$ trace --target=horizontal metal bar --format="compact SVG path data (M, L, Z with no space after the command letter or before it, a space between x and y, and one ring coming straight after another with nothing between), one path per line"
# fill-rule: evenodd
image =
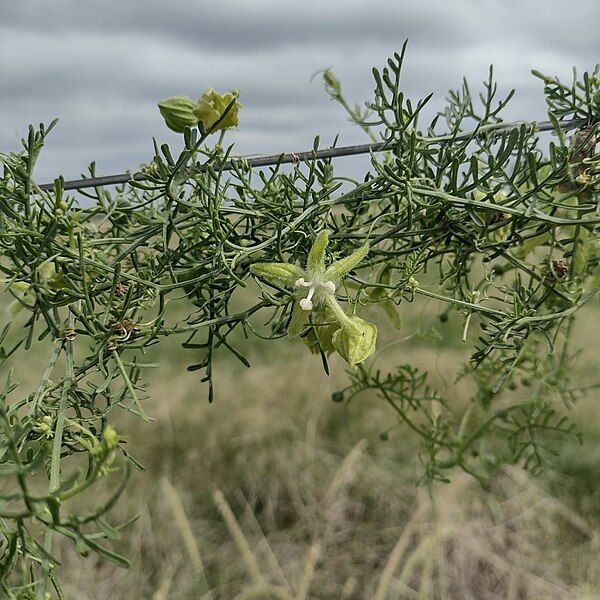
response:
M386 142L373 143L299 152L246 157L244 156L236 157L225 162L223 170L232 170L234 163L239 165L244 163L251 167L262 167L301 162L305 160L323 159L365 154L373 152L380 152L389 148ZM63 186L65 190L72 190L121 184L133 181L143 181L147 179L145 173L138 172L134 173L124 173L106 176L65 181ZM548 120L540 122L522 122L506 124L504 129L500 123L498 130L509 130L518 128L524 125L531 126L537 131L549 131L554 129L554 124ZM585 123L585 118L559 122L561 128L567 130L577 127ZM54 183L46 183L38 187L43 190L50 190L54 189ZM469 132L454 137L459 139L468 137L473 134ZM431 138L433 142L442 138Z

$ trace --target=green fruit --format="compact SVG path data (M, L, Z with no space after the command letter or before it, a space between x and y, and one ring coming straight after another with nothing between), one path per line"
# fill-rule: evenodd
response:
M198 118L194 113L197 104L190 98L186 96L173 96L158 103L159 109L168 127L174 131L181 133L184 131L186 126L195 126L198 122Z
M353 367L369 358L374 352L376 347L377 331L377 327L373 324L355 316L350 318L348 323L342 323L342 327L334 333L332 340L335 350Z

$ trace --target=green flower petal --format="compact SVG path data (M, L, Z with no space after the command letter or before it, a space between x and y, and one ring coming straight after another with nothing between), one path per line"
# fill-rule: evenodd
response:
M319 346L327 356L335 351L333 344L333 334L341 327L335 316L327 307L322 307L315 312L313 319L313 323L315 327L311 329L307 335L301 339L314 355L319 353ZM306 311L301 311L306 314Z
M10 316L12 317L16 317L22 311L24 307L18 300L14 300L8 307L7 310Z
M379 305L386 315L391 326L398 331L402 329L402 320L398 311L396 304L390 299L384 299Z
M59 290L66 287L66 281L64 277L61 273L57 272L54 263L46 263L38 270L41 283L48 285L51 289Z
M27 294L32 285L23 281L16 281L9 283L8 288L17 294L22 295Z
M309 252L307 260L307 270L310 275L322 275L325 270L325 251L329 241L329 232L323 229L317 236Z
M357 266L369 252L369 245L365 244L353 252L352 254L333 263L327 268L324 275L324 279L334 280L334 281L339 279Z
M350 318L351 323L342 324L342 327L335 332L332 339L333 345L338 353L353 367L369 358L374 352L376 347L377 331L377 327L373 324L363 320L359 317L355 316Z
M294 302L292 311L292 315L288 329L288 335L291 337L295 337L299 336L304 326L308 320L308 312L304 310L300 307L299 302Z
M224 94L220 94L210 87L202 96L194 109L195 119L203 124L204 131L208 131L219 119L223 114L230 103L235 102L225 117L214 131L217 131L238 126L238 112L241 105L237 100L237 92L228 92Z
M304 270L297 266L289 263L255 263L250 266L250 272L254 275L260 278L276 284L281 284L287 286L293 286L298 279L306 276Z

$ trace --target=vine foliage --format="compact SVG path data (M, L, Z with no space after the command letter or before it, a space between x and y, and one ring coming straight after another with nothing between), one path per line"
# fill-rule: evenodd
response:
M204 94L201 109L189 100L177 127L183 130L183 149L177 154L166 145L156 146L153 160L143 167L147 179L113 189L97 188L78 197L66 194L60 177L49 192L38 187L34 177L34 166L53 125L30 128L21 152L0 155L4 168L0 183L0 268L4 288L11 298L0 335L3 380L0 398L0 586L9 598L61 596L52 540L65 535L82 555L93 551L125 567L129 562L110 545L128 523L113 523L109 512L124 489L131 468L139 468L115 425L122 410L146 420L144 372L151 366L145 352L167 336L179 336L212 401L214 393L213 363L217 349L231 353L247 367L242 341L251 335L276 341L292 332L329 369L330 355L340 353L350 364L348 386L332 399L345 402L364 392L377 393L398 418L399 427L408 427L422 438L424 474L431 479L446 479L451 468L463 468L485 483L500 463L510 460L539 471L550 459L555 437L576 435L562 408L582 394L568 378L574 354L569 338L576 315L600 291L600 160L595 153L599 132L600 68L567 84L541 74L553 135L541 136L534 124L503 121L503 110L513 93L501 98L491 73L478 96L465 84L448 94L445 105L426 126L422 124L432 96L412 102L400 89L404 50L374 72L374 98L363 108L350 106L331 70L323 73L326 90L372 140L385 142L386 152L372 155L367 173L359 181L336 175L332 159L312 159L288 168L252 169L222 144L227 120L237 123L237 94L214 116L216 92ZM463 411L458 411L428 384L427 375L406 363L385 374L371 358L378 329L363 319L373 305L394 331L400 327L403 304L424 297L436 301L442 318L460 320L465 341L473 344L472 356L461 372L477 389ZM10 366L27 360L27 351L41 342L47 347L47 365L31 393L16 384ZM337 273L338 280L297 283L318 240L328 236L329 245L320 249L321 273ZM311 284L316 294L299 320L291 318L299 298ZM285 263L297 279L279 279L263 267ZM211 124L193 123L212 110ZM213 132L220 131L219 143L209 143Z

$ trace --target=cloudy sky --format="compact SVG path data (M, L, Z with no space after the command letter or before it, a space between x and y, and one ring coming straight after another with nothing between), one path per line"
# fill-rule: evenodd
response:
M517 95L508 113L513 118L544 119L545 110L540 83L529 74L531 67L569 78L571 66L585 71L600 61L598 31L600 4L597 0L447 0L443 1L363 0L226 0L219 2L195 0L4 0L0 13L0 152L15 149L29 124L60 117L60 123L49 139L36 174L40 182L62 174L71 179L85 171L89 162L95 159L99 175L125 171L151 159L151 137L179 144L179 137L166 130L156 106L158 99L182 93L197 98L210 84L220 91L239 88L243 105L239 130L228 135L236 144L236 153L295 151L310 148L315 134L328 143L339 132L342 144L366 141L360 131L349 124L340 108L329 101L319 80L309 81L313 72L330 66L343 82L349 98L362 102L372 97L371 70L410 39L403 89L414 99L435 91L433 107L440 108L447 89L458 86L463 75L477 88L492 62L502 89L517 88Z

